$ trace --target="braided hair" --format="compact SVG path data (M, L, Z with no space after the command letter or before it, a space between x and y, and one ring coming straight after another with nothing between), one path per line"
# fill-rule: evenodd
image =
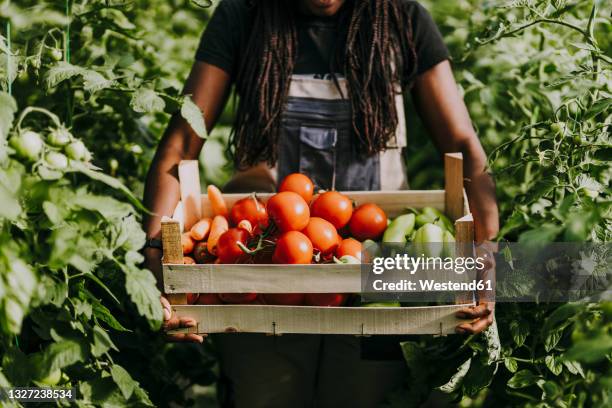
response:
M365 155L371 155L384 150L390 138L394 136L398 121L395 96L410 84L416 73L416 53L413 39L412 20L405 0L348 0L339 11L338 22L338 43L343 45L336 48L330 69L332 73L341 72L347 80L349 98L352 110L352 128L356 138L356 149ZM277 144L281 127L281 114L286 103L297 52L296 10L292 0L254 0L252 7L252 24L249 38L241 52L236 83L236 91L239 98L234 126L230 139L230 144L236 167L241 168L249 167L266 160L271 165L277 161Z

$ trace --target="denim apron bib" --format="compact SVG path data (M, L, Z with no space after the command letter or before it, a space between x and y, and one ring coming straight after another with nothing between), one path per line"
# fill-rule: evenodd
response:
M359 154L356 147L357 143L352 129L350 101L342 96L348 95L345 78L337 78L342 94L332 80L303 75L293 75L288 98L282 117L282 128L278 145L278 160L276 168L276 177L277 183L289 174L297 172L307 175L312 179L317 189L344 191L369 190L394 190L407 188L405 166L401 149L406 145L403 103L397 103L398 115L401 119L395 138L389 143L385 151L368 157Z

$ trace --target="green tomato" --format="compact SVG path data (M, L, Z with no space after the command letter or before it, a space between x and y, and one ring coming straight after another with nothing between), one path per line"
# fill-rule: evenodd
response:
M455 237L449 231L445 230L443 233L443 256L448 257L455 257Z
M400 302L396 301L392 301L394 302L373 302L367 303L360 305L363 307L370 307L374 308L379 307L401 307L401 306Z
M49 167L57 169L65 169L68 165L68 158L64 154L57 152L51 151L45 155L45 160Z
M10 144L16 151L19 156L33 161L38 159L42 151L44 143L39 134L33 131L27 130L10 139Z
M62 127L52 130L48 136L47 141L52 145L57 147L61 147L66 145L72 140L72 136L68 130Z
M385 231L383 237L383 242L390 243L396 242L401 243L407 242L407 236L411 234L414 229L415 221L416 218L414 214L409 214L401 215L391 222Z
M415 244L416 256L421 256L422 254L427 257L438 257L442 254L444 238L444 230L438 226L430 223L428 223L419 228L415 234L414 243Z
M50 55L53 60L58 61L62 60L63 56L63 54L61 50L56 48L52 48L50 52Z
M79 140L75 140L66 146L65 150L68 156L72 159L79 161L88 161L88 156L90 159L90 154L83 142Z
M551 130L557 135L564 135L566 132L568 128L567 124L564 122L555 122L550 125Z
M62 375L62 373L60 369L56 369L50 373L45 377L37 381L40 383L45 384L43 385L53 386L58 384L61 379Z

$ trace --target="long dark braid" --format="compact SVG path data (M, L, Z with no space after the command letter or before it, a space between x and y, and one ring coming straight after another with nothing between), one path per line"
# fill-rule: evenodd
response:
M348 0L340 12L338 32L341 45L338 49L332 65L346 77L352 109L352 126L357 138L357 148L363 153L369 155L383 150L390 138L394 136L398 121L394 97L409 85L416 71L416 55L412 34L411 19L404 0ZM264 161L273 164L277 158L277 143L280 130L281 114L285 105L297 52L297 33L295 25L294 5L292 0L255 0L252 9L252 25L246 47L242 51L236 83L236 89L239 99L234 128L230 141L237 167L242 168Z

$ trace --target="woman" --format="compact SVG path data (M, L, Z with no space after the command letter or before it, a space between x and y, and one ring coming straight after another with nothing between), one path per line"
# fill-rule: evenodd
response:
M467 191L476 222L476 241L492 240L499 228L493 181L485 172L485 154L477 138L451 72L448 52L431 17L417 2L406 0L222 0L205 30L185 90L203 110L207 128L213 128L234 83L239 97L236 118L230 142L238 174L225 190L271 190L284 175L298 171L309 175L320 188L343 190L401 189L407 187L403 150L407 143L402 94L410 94L424 123L440 152L463 152ZM364 344L352 336L287 335L277 338L254 334L232 334L215 336L229 398L237 406L277 407L320 406L376 406L390 389L400 384L405 375L403 363L393 358L399 347L386 341ZM180 197L176 170L180 160L197 158L204 141L197 137L186 122L175 115L160 145L148 176L144 200L154 214L144 222L149 239L159 237L161 215L170 215ZM459 333L477 333L492 323L492 304L484 302L461 313L475 321L457 327ZM172 318L167 300L163 299L166 329L194 325L194 321ZM160 250L149 246L145 251L147 265L160 277ZM170 336L175 341L203 341L202 337L192 334Z

